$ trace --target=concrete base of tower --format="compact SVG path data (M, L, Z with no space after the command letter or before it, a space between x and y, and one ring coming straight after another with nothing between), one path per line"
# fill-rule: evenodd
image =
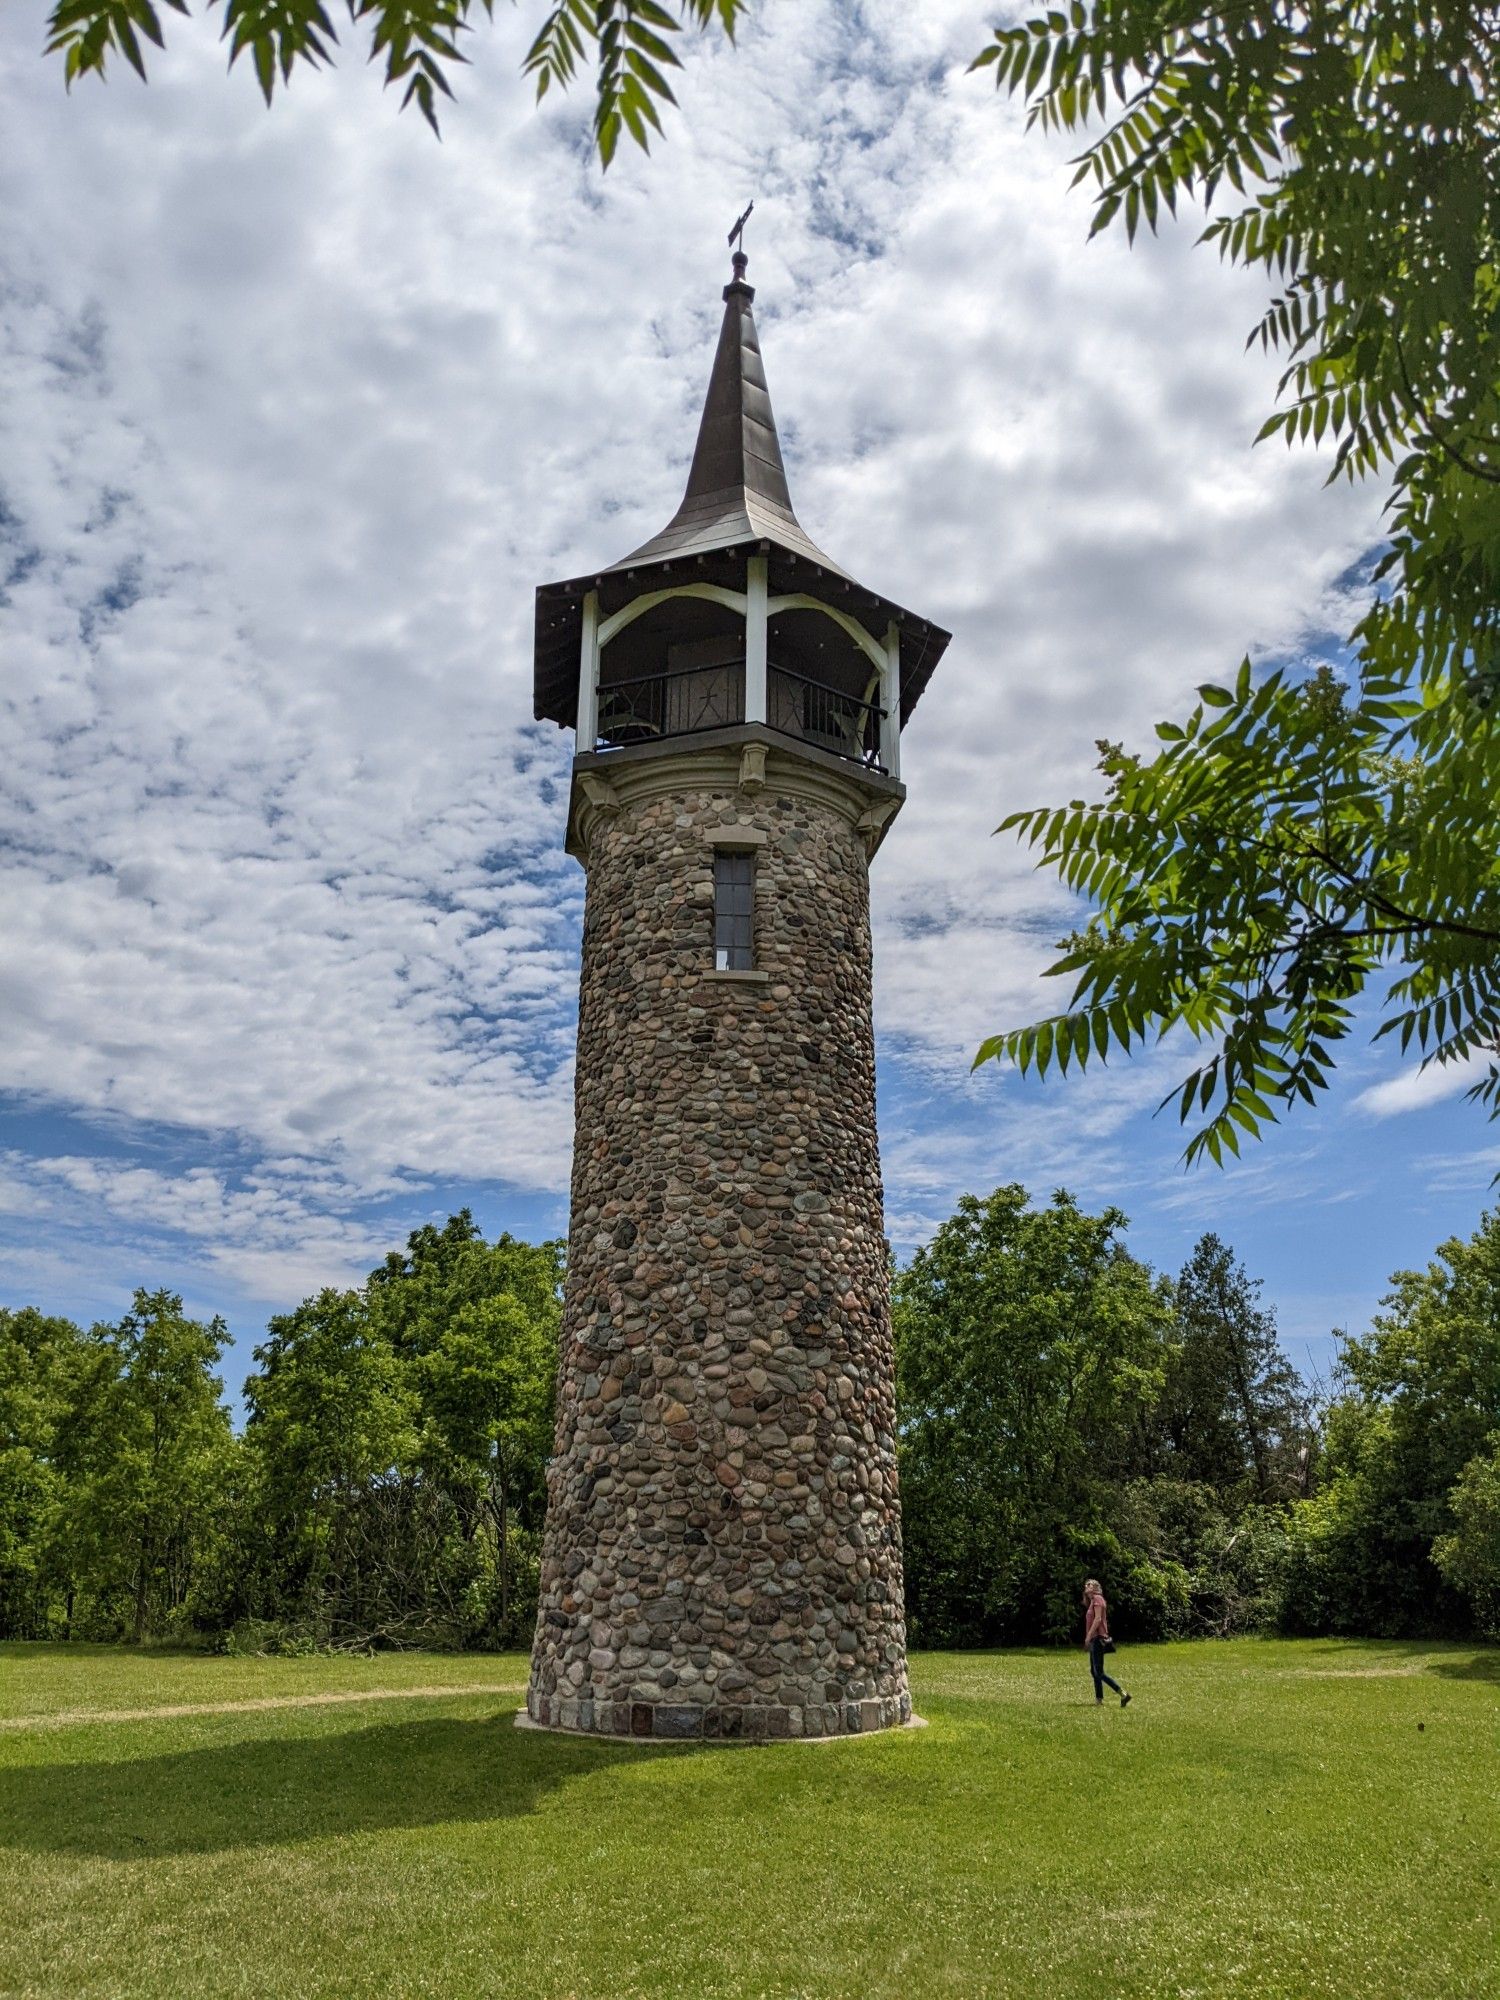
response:
M547 1697L529 1691L526 1709L516 1714L517 1725L560 1733L654 1740L731 1742L813 1740L869 1734L907 1726L923 1726L912 1710L909 1696L778 1706L739 1704L701 1705Z

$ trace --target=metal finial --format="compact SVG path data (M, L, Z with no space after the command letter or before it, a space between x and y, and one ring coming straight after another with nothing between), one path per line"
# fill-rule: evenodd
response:
M743 249L743 232L755 205L753 199L728 233L728 242L732 249L738 239L741 243L741 248L731 257L736 280L743 280L749 259Z

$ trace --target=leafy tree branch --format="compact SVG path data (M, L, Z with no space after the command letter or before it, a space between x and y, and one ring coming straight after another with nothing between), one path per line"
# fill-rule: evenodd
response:
M1325 1088L1360 995L1385 968L1399 969L1385 1000L1385 1027L1440 1062L1494 1051L1500 1029L1500 809L1493 792L1476 798L1468 785L1469 763L1489 742L1456 744L1440 765L1388 754L1396 704L1348 696L1327 668L1301 684L1276 673L1257 685L1246 662L1233 690L1208 685L1186 725L1161 724L1162 749L1148 762L1103 745L1104 802L1018 812L1007 820L1071 889L1093 901L1095 913L1048 971L1075 981L1067 1010L985 1042L977 1061L1004 1056L1026 1071L1087 1064L1177 1029L1214 1049L1170 1094L1183 1121L1197 1120L1186 1157L1223 1159L1298 1098L1310 1102ZM1467 837L1442 829L1461 815ZM1493 1098L1495 1070L1476 1091Z
M1205 686L1187 724L1163 722L1149 762L1104 745L1104 802L1022 812L1005 820L1094 912L1050 970L1075 982L1066 1011L986 1040L976 1059L1081 1066L1178 1028L1215 1049L1172 1094L1193 1130L1186 1157L1222 1159L1294 1101L1324 1089L1358 1001L1379 975L1381 1028L1432 1061L1451 1062L1500 1049L1500 736L1500 122L1495 93L1496 7L1439 8L1430 0L1249 0L1228 7L1145 0L1073 0L1072 6L996 32L974 65L1029 104L1029 122L1052 131L1104 124L1077 161L1076 180L1094 188L1094 233L1122 221L1130 240L1187 201L1205 209L1205 236L1229 262L1266 271L1275 289L1250 339L1285 356L1277 404L1259 436L1335 445L1329 478L1389 475L1389 542L1373 573L1370 607L1350 637L1350 687L1323 669L1304 682L1277 672L1257 683L1246 661L1233 687ZM1500 1110L1500 1068L1493 1063L1472 1094Z
M678 0L674 10L650 0L562 0L549 7L524 63L541 99L552 86L569 86L581 68L593 67L595 94L594 138L607 167L623 130L644 150L660 127L660 106L676 103L666 72L682 66L673 43L687 27L718 28L732 40L749 0ZM383 63L387 87L404 85L402 108L414 104L436 133L439 97L453 97L452 74L468 60L460 44L481 11L492 18L495 0L346 0L350 26L368 33L368 60ZM247 55L268 107L299 65L317 69L334 61L340 38L322 0L210 0L205 12L218 18L231 67ZM62 55L65 82L90 74L104 77L113 59L121 58L146 80L145 44L164 48L162 7L188 16L187 0L58 0L48 21L48 53Z

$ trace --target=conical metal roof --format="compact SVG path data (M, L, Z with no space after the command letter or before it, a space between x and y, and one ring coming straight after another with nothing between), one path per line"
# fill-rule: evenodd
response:
M745 281L747 259L736 253L733 278L723 291L725 310L686 489L675 515L659 533L620 561L591 574L541 585L536 594L534 715L575 727L583 598L595 590L605 615L646 590L686 578L744 588L744 555L758 550L771 558L771 593L801 591L834 599L878 634L894 623L901 647L901 721L906 723L951 637L946 631L855 581L811 541L794 514L752 312L754 289Z
M754 288L745 281L746 256L738 252L733 259L735 277L724 289L725 310L687 486L679 509L664 529L611 569L620 570L708 553L751 540L766 540L839 576L845 575L806 535L794 513L752 311Z

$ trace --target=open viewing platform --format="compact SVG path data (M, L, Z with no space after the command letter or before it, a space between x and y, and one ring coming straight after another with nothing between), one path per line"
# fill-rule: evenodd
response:
M741 659L637 674L628 679L600 680L594 750L607 751L655 741L687 737L745 722L745 661ZM848 760L868 770L885 773L881 755L881 725L887 711L877 704L772 660L767 664L765 726L779 734Z

